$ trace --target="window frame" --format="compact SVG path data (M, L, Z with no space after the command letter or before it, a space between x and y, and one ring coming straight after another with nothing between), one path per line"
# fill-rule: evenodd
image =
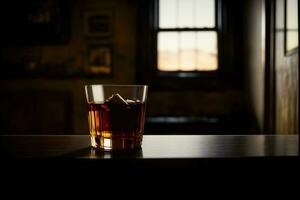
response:
M157 52L156 61L156 66L158 75L164 77L162 76L171 77L180 77L178 78L184 77L186 78L191 77L195 77L199 76L199 73L204 73L211 74L219 70L219 46L218 21L221 19L218 19L218 0L212 0L215 1L215 13L214 11L215 19L214 27L212 28L160 28L159 25L159 17L160 19L159 12L159 0L155 0L155 10L158 11L154 14L156 14L155 23L155 33L157 37L160 32L211 32L215 32L217 35L217 70L205 71L198 70L192 71L162 71L158 70L158 62L157 64L158 57L158 53L157 51L158 47L156 46L156 54ZM156 37L156 45L157 45L158 41Z
M159 27L159 7L158 9L159 0L147 0L145 1L139 1L138 6L137 31L137 57L136 80L137 83L149 85L151 90L170 90L187 89L216 90L237 86L236 81L239 78L235 78L240 75L235 72L235 66L232 54L234 47L232 40L226 41L226 37L233 33L230 31L223 31L227 29L226 14L227 9L226 4L226 0L215 0L216 12L215 20L216 20L215 28L198 28L200 29L209 31L213 30L217 32L218 65L218 69L213 71L170 72L159 71L157 65L157 39ZM183 28L185 29L178 28L182 30L194 31L199 29L191 28ZM224 51L224 46L226 46L226 51ZM170 30L178 30L171 28Z

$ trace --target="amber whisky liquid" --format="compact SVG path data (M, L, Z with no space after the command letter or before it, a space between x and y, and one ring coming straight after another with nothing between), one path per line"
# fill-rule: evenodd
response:
M142 141L144 129L144 121L145 105L138 101L134 101L130 100L126 104L114 103L110 102L106 102L99 104L92 103L88 105L89 117L88 115L89 123L89 127L91 138L91 143L93 147L100 149L108 150L127 149L133 149L140 148Z

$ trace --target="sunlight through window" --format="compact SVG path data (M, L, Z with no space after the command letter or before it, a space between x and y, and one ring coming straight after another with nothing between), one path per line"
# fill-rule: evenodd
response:
M159 0L159 21L158 42L157 46L158 50L158 69L161 71L213 71L218 69L218 53L216 21L215 0Z

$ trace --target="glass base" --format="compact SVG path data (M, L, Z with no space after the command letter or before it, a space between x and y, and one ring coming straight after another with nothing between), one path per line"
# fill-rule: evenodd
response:
M95 136L91 135L91 146L97 149L108 151L116 150L137 149L141 148L142 142L142 136L128 137L111 137Z

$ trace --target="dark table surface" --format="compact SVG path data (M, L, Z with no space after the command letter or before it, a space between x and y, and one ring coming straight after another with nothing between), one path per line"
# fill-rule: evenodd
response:
M256 186L261 183L262 187L271 183L276 183L280 179L285 180L281 183L288 183L290 177L298 179L296 175L299 170L298 135L223 135L145 135L141 149L127 152L108 152L98 151L90 147L90 139L88 135L25 135L23 136L0 136L0 176L2 182L9 183L15 188L16 183L22 187L27 186L33 188L39 186L44 188L44 184L59 185L64 188L68 185L76 186L84 183L88 186L94 183L97 189L101 183L106 187L108 182L113 185L121 183L122 187L126 185L130 186L134 184L142 187L146 184L152 183L161 184L162 189L168 185L185 185L189 183L195 184L202 183L206 184L210 183L214 188L216 184L224 186L231 180L238 185L246 179L248 183L255 182ZM34 186L27 183L30 179Z
M11 158L60 158L83 159L99 159L104 160L116 158L126 158L143 160L150 159L190 159L213 158L233 158L278 157L289 157L298 156L299 140L297 135L206 135L144 135L143 144L141 149L135 151L125 152L104 152L90 148L90 139L88 135L16 135L14 136L0 136L0 148L2 157Z

